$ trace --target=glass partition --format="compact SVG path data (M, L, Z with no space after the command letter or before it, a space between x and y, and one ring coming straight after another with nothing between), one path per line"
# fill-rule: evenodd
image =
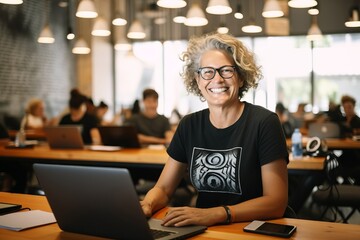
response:
M263 77L257 90L251 91L244 97L246 101L260 105L274 111L277 102L282 102L291 112L295 112L299 103L308 103L308 110L315 113L328 110L329 100L339 104L342 95L348 94L356 98L360 103L360 71L358 58L360 54L360 34L338 34L324 36L323 40L319 43L312 44L303 36L274 37L240 38L248 48L254 51L258 64L262 65ZM208 107L196 97L188 94L183 84L181 77L183 63L180 59L181 53L186 49L187 41L182 41L150 42L133 43L133 51L127 53L121 52L116 52L116 67L115 96L117 108L131 107L135 99L140 98L142 90L146 87L155 88L159 93L159 112L169 117L175 108L183 115ZM358 114L360 109L358 104L357 109Z

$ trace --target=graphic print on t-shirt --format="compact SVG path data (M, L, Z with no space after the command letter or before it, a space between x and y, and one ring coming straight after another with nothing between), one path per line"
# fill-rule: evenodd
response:
M240 182L240 165L242 149L241 147L225 150L214 150L194 147L193 151L192 160L192 164L190 167L190 177L193 184L199 192L222 192L238 194L242 194Z

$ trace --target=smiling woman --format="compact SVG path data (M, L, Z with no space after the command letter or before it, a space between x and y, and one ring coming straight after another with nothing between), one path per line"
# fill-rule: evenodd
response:
M183 56L185 64L182 75L187 90L207 102L208 108L185 116L180 122L173 138L167 150L169 157L161 175L153 189L149 191L141 203L145 214L149 216L167 204L181 179L187 174L198 194L196 207L182 207L170 208L164 219L164 226L171 226L228 224L232 222L250 221L256 219L265 219L282 217L287 205L287 170L288 154L284 137L279 119L275 113L242 100L242 96L251 88L257 86L261 73L253 58L253 54L247 50L241 42L232 36L223 34L211 34L191 39Z

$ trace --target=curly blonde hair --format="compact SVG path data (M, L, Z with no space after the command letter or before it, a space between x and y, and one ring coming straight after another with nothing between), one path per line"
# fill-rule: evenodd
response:
M187 49L182 55L181 60L184 61L183 71L181 74L186 88L188 92L200 97L200 99L203 99L201 92L197 85L196 78L197 71L200 67L201 56L206 52L210 50L219 50L229 55L234 61L238 75L239 73L239 81L243 81L243 85L239 90L239 98L242 98L245 93L251 88L256 88L260 79L263 77L259 66L256 65L254 55L245 47L243 43L234 37L228 34L211 33L200 37L194 37L190 39Z
M28 102L25 110L27 114L28 113L34 115L36 110L40 107L43 106L44 103L42 99L38 98L33 98L28 101Z

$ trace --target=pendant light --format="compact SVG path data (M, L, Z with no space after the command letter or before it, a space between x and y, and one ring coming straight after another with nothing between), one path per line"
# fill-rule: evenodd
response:
M75 54L79 54L81 55L88 54L92 51L91 50L88 46L88 45L84 39L80 38L79 38L74 45L73 50L72 48L72 53Z
M206 9L206 11L207 13L219 15L228 14L232 12L232 9L229 4L228 0L210 0Z
M116 43L114 47L116 49L114 50L121 51L130 51L132 49L132 45L129 43L125 37L121 37Z
M49 1L47 4L46 11L45 16L46 14L46 23L39 36L37 41L40 43L50 44L55 42L55 39L52 32L50 28L49 22L50 10L51 7L50 2L51 4L50 0Z
M315 0L291 0L288 2L288 6L294 8L309 8L313 7L317 5L317 1Z
M350 12L350 16L348 20L348 21L345 22L345 26L348 27L360 27L360 21L359 17L360 13L359 8L358 6L354 6L351 10Z
M322 33L317 23L317 16L315 15L313 16L312 17L312 22L310 27L308 31L307 38L310 41L317 41L322 39Z
M95 25L94 23L93 29L91 33L93 36L109 36L111 33L109 26L106 20L102 17L98 17L97 19L96 17Z
M55 42L55 39L48 23L47 23L43 29L42 30L39 36L37 41L40 43L45 43L50 44Z
M250 20L249 18L248 24L242 27L242 31L246 33L258 33L262 32L262 27L258 25L255 24L255 18L254 20L255 10L255 1L251 0L249 0L249 6L250 10L249 11L251 15L250 16Z
M282 10L278 1L279 0L266 0L263 10L262 15L265 18L275 18L284 16L284 12Z
M145 31L141 23L138 19L135 19L131 25L128 32L127 37L131 39L143 39L147 36L146 35Z
M115 18L112 20L112 24L116 26L123 26L127 24L127 20L125 18L122 13L118 12L115 14Z
M116 12L115 10L115 15L112 21L112 24L116 26L125 26L127 24L127 20L126 20L124 12L120 9L124 9L125 7L125 6L123 1L119 2L119 0L118 0L114 3L116 4L115 6Z
M95 18L99 15L98 14L96 10L94 2L91 0L81 0L81 1L78 6L77 13L76 11L76 16L80 18Z
M71 4L67 4L66 7L67 7L67 11L68 17L67 15L68 30L66 38L69 40L73 40L75 37L75 35L73 31L72 24L72 19L73 13ZM64 2L66 1L61 1ZM68 3L67 1L66 3Z
M0 0L0 3L12 5L19 5L23 3L23 0Z
M237 19L243 19L242 8L241 3L240 5L240 1L237 5L237 10L234 14L234 17Z
M261 27L257 25L256 25L254 20L250 20L248 24L242 27L242 31L246 33L258 33L262 32L262 27Z
M174 22L177 23L185 23L186 19L186 17L181 15L177 15L179 16L175 16L173 19Z
M220 24L218 28L217 27L217 32L221 34L227 34L229 32L229 28L226 26L225 22L226 20L225 15L221 15L220 18Z
M158 6L165 8L182 8L186 6L187 5L186 1L182 0L158 0L157 3Z
M308 10L308 14L311 15L318 15L319 14L319 10L318 6L314 6L316 7L313 7Z
M198 4L194 3L189 10L187 14L186 19L184 23L187 26L191 26L195 27L204 26L208 24L208 20L206 19L205 14Z
M71 27L69 27L68 30L67 39L69 40L73 40L75 38L75 34L73 32Z

